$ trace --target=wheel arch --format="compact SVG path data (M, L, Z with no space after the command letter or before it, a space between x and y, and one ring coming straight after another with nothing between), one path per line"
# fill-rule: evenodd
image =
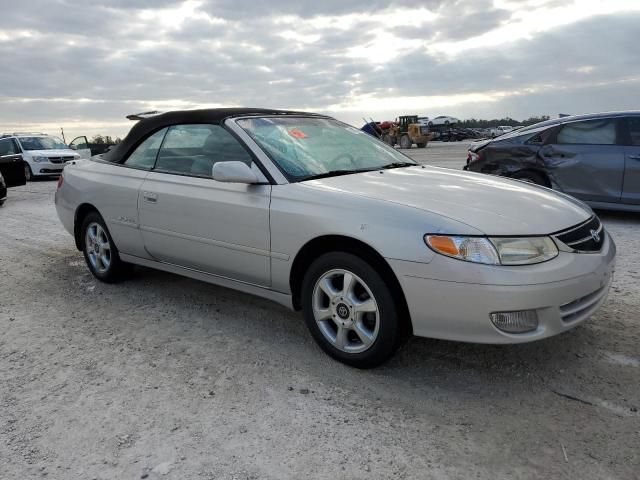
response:
M97 208L93 205L89 203L84 203L79 205L75 212L74 219L74 237L76 246L78 250L82 250L81 234L80 230L85 217L92 212L97 212L99 215L100 213Z
M545 187L551 188L552 184L551 179L547 172L542 169L528 166L518 170L511 173L509 176L517 179L517 176L521 174L532 173L541 177L545 182Z
M334 252L345 252L358 256L372 265L388 283L392 294L397 302L409 333L412 333L412 325L408 306L401 286L395 274L389 264L379 252L365 242L351 237L339 235L327 235L312 239L301 248L293 260L289 281L292 297L292 303L295 310L301 310L301 293L302 281L306 271L313 261L325 253Z

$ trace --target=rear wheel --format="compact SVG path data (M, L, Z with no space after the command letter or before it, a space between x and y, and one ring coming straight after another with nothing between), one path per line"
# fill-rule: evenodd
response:
M310 266L303 280L302 291L303 310L306 323L315 340L326 353L343 363L359 368L372 368L382 363L391 357L401 342L402 337L397 304L388 286L377 272L364 260L354 255L343 252L333 252L321 256Z
M425 143L418 143L416 144L418 148L425 148L427 144Z
M512 178L542 186L548 187L549 185L548 181L541 173L528 170L518 172L512 175Z
M96 212L91 212L85 218L81 227L82 237L82 249L85 259L90 271L98 279L107 283L113 283L122 279L129 271L131 266L120 259L119 253L101 216Z
M400 147L403 149L410 149L412 145L412 142L408 135L403 135L400 139Z

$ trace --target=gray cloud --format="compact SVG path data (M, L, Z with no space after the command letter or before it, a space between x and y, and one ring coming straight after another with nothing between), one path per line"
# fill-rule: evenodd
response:
M0 57L4 66L0 70L0 125L77 122L96 123L117 123L109 133L122 134L123 115L169 101L181 106L216 104L301 108L324 111L365 94L380 99L411 96L454 96L462 94L504 94L494 102L458 104L433 112L424 104L415 113L524 117L536 114L638 107L632 101L640 92L640 55L633 41L640 15L632 13L593 17L520 40L471 50L454 56L430 47L435 42L456 42L488 32L511 20L511 12L493 8L492 2L466 0L421 2L418 6L427 8L438 17L419 23L409 16L402 22L403 4L373 0L306 2L290 0L249 2L202 0L195 16L173 26L169 18L152 18L148 15L184 5L174 0L116 1L104 6L104 2L73 0L58 1L28 0L19 5L0 1ZM372 47L370 58L353 55L352 48L374 44L384 33L396 36L393 45ZM374 102L367 112L335 112L343 119L357 121L360 115L395 115L403 113L377 109ZM349 22L311 23L307 20L351 15Z

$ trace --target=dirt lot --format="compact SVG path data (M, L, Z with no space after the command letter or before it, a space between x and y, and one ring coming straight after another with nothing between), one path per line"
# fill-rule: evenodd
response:
M91 277L70 237L58 223L53 204L54 181L40 181L11 191L7 204L0 209L0 479L40 478L73 479L290 479L308 478L331 479L447 478L502 479L530 478L639 479L640 457L640 215L601 213L619 248L616 278L606 305L586 324L564 335L533 344L496 347L414 338L387 366L371 371L357 371L330 360L313 342L299 316L265 300L149 269L138 269L131 280L118 285L100 284ZM465 144L432 144L419 153L421 161L459 168L465 156Z

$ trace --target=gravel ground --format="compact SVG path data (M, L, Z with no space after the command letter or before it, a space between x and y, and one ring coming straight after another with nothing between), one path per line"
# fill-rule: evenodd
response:
M634 479L640 470L640 254L640 215L602 213L602 218L618 244L619 256L615 280L607 303L589 322L561 336L530 344L514 346L487 346L421 339L412 339L389 364L372 371L353 370L329 359L315 346L299 315L262 299L141 267L128 282L116 285L99 284L89 273L72 240L58 222L53 204L54 181L39 181L10 191L7 204L0 209L0 478L113 479L271 479L308 478L331 479L448 478L501 479L534 478ZM423 151L411 150L423 162L459 168L465 156L466 144L431 144Z

